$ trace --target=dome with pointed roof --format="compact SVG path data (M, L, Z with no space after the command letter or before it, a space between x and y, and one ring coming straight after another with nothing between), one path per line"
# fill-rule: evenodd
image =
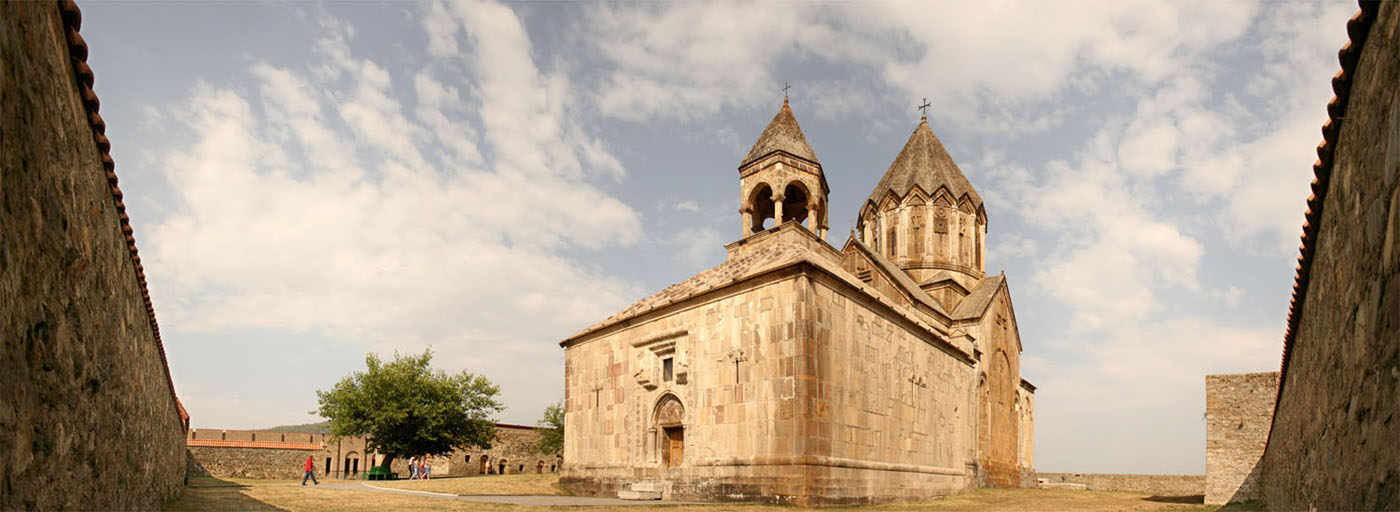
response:
M926 194L933 195L940 187L946 187L954 204L958 204L966 195L974 211L981 210L983 203L979 195L930 128L925 118L916 128L906 144L869 196L869 201L872 207L890 193L899 198L905 198L916 185Z
M775 151L781 151L817 164L820 163L809 145L788 104L787 98L780 110L769 123L740 164L741 168Z
M984 277L986 217L982 199L931 130L925 117L916 128L906 144L879 182L858 214L856 228L860 240L897 264L920 284L937 285L936 276L951 270L965 289Z

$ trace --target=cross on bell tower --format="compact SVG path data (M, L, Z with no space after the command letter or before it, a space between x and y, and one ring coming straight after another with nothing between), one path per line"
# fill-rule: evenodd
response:
M921 111L924 121L927 117L927 109L932 105L928 101L924 96L922 104L917 107L916 109Z
M741 235L747 237L792 222L802 224L824 240L827 229L827 198L829 189L819 161L813 152L795 118L788 102L789 83L784 82L784 103L739 165L740 193ZM764 224L769 218L772 222L771 227Z

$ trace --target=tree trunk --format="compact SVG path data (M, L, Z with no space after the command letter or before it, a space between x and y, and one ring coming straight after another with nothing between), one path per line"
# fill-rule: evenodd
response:
M380 465L381 466L385 467L386 470L391 470L391 464L395 457L395 455L391 454L384 454L384 458Z

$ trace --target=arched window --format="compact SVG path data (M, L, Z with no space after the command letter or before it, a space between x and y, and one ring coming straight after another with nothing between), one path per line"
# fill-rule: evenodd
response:
M924 238L925 234L924 229L926 207L922 205L918 205L911 208L910 218L911 222L910 245L909 257L919 259L923 257L924 247Z
M886 240L888 245L887 256L892 259L897 258L897 228L898 224L897 220L897 216L892 210L887 217L886 234Z

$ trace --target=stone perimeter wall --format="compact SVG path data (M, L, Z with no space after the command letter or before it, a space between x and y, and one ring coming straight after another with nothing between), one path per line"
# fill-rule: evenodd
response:
M97 144L91 120L70 59L68 31L57 2L0 2L0 377L0 509L154 510L179 492L185 477L184 426L170 383Z
M1206 483L1206 475L1171 475L1125 474L1061 473L1041 473L1036 474L1039 479L1052 483L1072 483L1085 484L1089 490L1120 492L1129 492L1171 497L1204 495Z
M1268 445L1261 465L1262 497L1271 509L1376 510L1400 508L1400 415L1400 1L1365 5L1376 13L1350 77L1349 95L1335 144L1328 191L1323 202L1305 298L1300 308ZM1353 47L1358 41L1358 32L1351 33Z
M306 457L312 455L318 479L357 479L372 466L382 461L382 456L372 453L366 456L365 439L357 436L331 440L324 434L264 431L199 429L190 432L190 440L244 441L264 443L309 443L319 445L318 449L189 446L188 466L191 475L205 475L222 478L301 479ZM430 459L431 476L471 476L485 474L546 473L558 471L561 464L557 455L537 453L534 449L540 438L540 431L532 427L497 425L497 439L490 449L466 449ZM408 478L407 456L396 456L390 466L402 478Z
M1224 504L1258 499L1258 466L1266 445L1278 387L1279 372L1213 375L1206 376L1206 419L1207 427L1205 504Z

